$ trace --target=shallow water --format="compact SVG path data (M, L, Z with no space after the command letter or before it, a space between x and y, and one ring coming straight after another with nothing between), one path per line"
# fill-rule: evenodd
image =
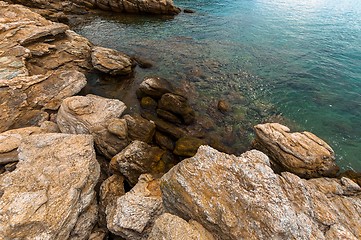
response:
M116 49L131 55L141 56L154 62L154 67L149 69L136 69L133 85L134 89L145 76L161 76L186 89L191 97L192 102L199 111L214 119L222 132L222 123L235 132L236 139L232 137L233 146L239 144L239 149L243 150L253 136L249 134L253 124L266 120L269 115L282 115L294 129L311 131L328 142L336 152L338 164L343 167L361 171L361 3L357 0L264 0L182 1L174 1L178 6L195 10L194 14L180 14L174 18L166 17L128 16L92 16L75 26L75 30L88 38L95 44ZM132 99L131 93L114 82L94 80L90 91L102 95L123 99ZM224 99L230 102L233 108L231 113L225 116L217 115L214 110L218 99ZM137 108L136 103L128 100L131 108Z

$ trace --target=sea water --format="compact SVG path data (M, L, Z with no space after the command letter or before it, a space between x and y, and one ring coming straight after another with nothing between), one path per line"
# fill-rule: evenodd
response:
M228 101L232 107L231 116L224 116L224 123L232 126L233 130L240 132L251 132L250 125L265 121L271 115L287 120L292 126L292 130L303 130L312 132L329 143L336 153L338 164L344 169L352 169L361 171L361 2L357 0L219 0L174 0L176 5L194 10L192 14L182 13L174 17L119 15L89 16L80 24L74 26L75 30L89 39L95 44L116 49L131 55L136 55L154 62L154 67L146 70L136 68L134 87L146 76L160 76L186 88L191 92L195 92L193 102L200 109L204 109L204 113L214 117L211 112L219 98ZM92 92L122 99L127 91L119 91L110 83L94 83ZM252 136L238 135L239 141L248 144ZM116 92L121 92L123 96L118 96Z

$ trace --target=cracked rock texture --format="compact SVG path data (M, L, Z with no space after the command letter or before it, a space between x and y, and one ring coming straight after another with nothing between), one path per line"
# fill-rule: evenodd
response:
M93 138L89 135L72 135L53 133L55 134L43 134L25 137L19 147L19 162L16 169L12 172L0 175L0 239L87 239L95 222L97 212L94 188L99 176L99 165L95 157L95 152L93 148Z
M108 206L106 210L107 218L107 224L108 228L111 232L128 240L136 240L147 239L148 235L152 228L155 220L164 212L159 184L159 179L155 179L149 174L144 174L139 177L138 183L127 193L116 200L116 204Z
M300 132L291 133L289 128L277 123L268 123L264 124L255 125L256 138L254 142L254 147L260 150L270 156L272 162L282 171L288 171L305 178L315 178L324 176L329 177L335 177L339 169L335 162L335 157L334 152L328 144L310 132Z
M332 235L332 239L361 239L361 188L355 183L347 178L338 179L324 178L305 180L291 173L285 172L280 175L274 173L270 166L268 156L256 150L249 151L238 157L222 153L208 146L201 146L196 155L181 162L162 177L161 184L164 205L167 211L184 219L193 219L201 224L218 239L327 239Z
M213 236L201 225L195 221L191 220L188 222L177 216L167 213L165 213L156 220L151 232L147 240L175 240L179 239L186 240L214 240Z
M108 130L108 124L114 124L114 119L118 119L126 108L124 103L116 99L109 99L90 94L86 96L76 96L65 99L61 105L57 117L57 123L61 132L75 134L92 134L94 137L94 141L98 150L105 156L110 159L128 145L128 139L121 136L114 134Z

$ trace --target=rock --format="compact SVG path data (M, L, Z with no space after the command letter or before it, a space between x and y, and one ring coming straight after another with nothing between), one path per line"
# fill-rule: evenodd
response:
M2 113L0 117L0 132L5 131L16 126L17 127L22 127L29 126L29 121L33 126L44 120L43 115L44 113L47 118L48 114L44 110L54 110L58 109L62 101L62 100L79 92L86 84L86 79L83 73L75 71L65 71L59 70L46 75L36 75L28 77L17 77L10 80L4 80L0 82L0 98L4 100L0 106L0 110Z
M145 97L141 98L140 104L143 109L151 110L155 110L157 107L157 103L153 98L149 97Z
M167 94L163 94L158 104L158 108L161 109L168 111L177 115L181 116L185 124L191 124L195 119L195 114L193 110L187 102L186 98L182 96L170 93L165 93Z
M256 137L254 145L256 149L258 149L268 154L273 162L281 167L281 171L284 170L294 173L301 177L308 178L315 178L324 176L331 177L335 176L339 170L338 166L335 163L335 157L334 152L328 144L310 132L294 133L290 133L290 129L278 123L269 123L265 124L260 124L255 126Z
M173 152L175 145L172 139L169 137L157 131L156 130L155 137L155 141L162 149L166 149L171 151Z
M224 100L219 100L218 103L217 107L220 112L224 113L229 112L230 108L230 106L228 102Z
M154 123L145 119L138 115L132 115L134 116L129 115L125 115L123 118L126 120L128 128L129 138L132 140L137 140L149 143L152 141L153 136L155 132L156 127Z
M138 182L131 191L122 196L117 199L115 206L109 205L111 206L106 209L108 229L113 233L129 240L136 240L147 239L148 236L153 226L154 222L164 211L162 203L161 193L159 187L159 179L154 179L149 173L144 175L141 175Z
M342 173L337 177L341 178L344 177L348 178L352 180L360 186L361 186L361 174L360 172L356 172L352 170L348 170Z
M93 95L89 95L85 96L76 96L65 99L62 104L58 112L57 123L61 132L75 134L92 134L97 148L101 153L109 159L126 147L129 143L128 139L123 139L124 135L120 137L112 133L108 129L109 122L110 123L114 124L114 118L118 118L126 108L124 103L115 99L108 99Z
M112 118L114 119L111 119L107 127L108 131L113 134L117 136L121 139L127 139L128 135L128 131L127 122L125 119Z
M201 146L195 156L180 162L161 178L161 187L164 205L167 211L184 219L193 219L203 225L217 239L328 239L327 236L331 234L339 239L347 235L359 239L361 235L360 220L361 211L357 208L361 203L360 195L361 189L358 185L346 178L342 180L326 178L321 178L306 180L286 171L280 175L274 173L270 166L268 156L256 150L249 151L238 157L221 153L207 146ZM334 230L331 225L344 230L342 235Z
M35 135L40 134L53 132L50 130L45 129L38 127L28 127L26 128L16 129L7 131L0 134L0 165L4 165L10 163L17 162L18 160L18 155L17 150L23 139L24 138L31 135Z
M90 235L88 240L103 240L107 239L107 231L104 229L96 229L90 234L92 235Z
M147 96L149 96L155 99L159 99L161 98L163 94L172 92L173 88L170 83L166 80L165 79L156 77L157 78L146 78L141 84L140 83L139 90Z
M149 235L148 240L160 240L158 239L167 240L173 240L177 239L188 240L214 240L213 236L201 225L195 221L191 220L188 222L177 216L168 213L164 213L156 220L151 232Z
M165 157L165 151L157 147L154 147L143 142L135 140L119 153L113 157L110 163L110 167L114 172L118 172L126 177L130 184L134 186L137 182L140 175L146 173L159 174L164 173L165 169L165 164L162 158Z
M198 148L202 145L204 145L207 143L203 140L198 138L192 137L181 137L176 143L173 153L177 155L186 157L190 157L194 156L197 152Z
M140 58L142 57L137 57L133 56L132 59L134 59L134 60L138 65L139 67L147 69L148 68L149 68L153 67L154 63L146 59Z
M24 138L19 148L19 162L15 171L0 176L0 232L0 239L87 239L90 234L91 226L96 218L94 197L95 197L94 187L99 177L99 165L96 160L92 137L88 135L55 134L48 134L34 135ZM88 221L83 221L85 216Z
M128 56L122 53L115 50L101 47L94 47L92 50L91 59L92 57L92 63L95 69L99 70L99 71L113 75L128 75L132 73L133 62L131 58Z
M180 119L175 115L168 111L161 109L157 109L156 111L158 116L163 119L169 122L177 124L181 124L182 123L181 119Z
M106 227L106 208L111 205L113 206L116 204L116 200L121 196L125 195L124 184L124 177L116 174L110 177L103 182L100 188L99 199L99 225L102 227Z
M183 9L183 12L186 13L195 13L195 11L191 9Z

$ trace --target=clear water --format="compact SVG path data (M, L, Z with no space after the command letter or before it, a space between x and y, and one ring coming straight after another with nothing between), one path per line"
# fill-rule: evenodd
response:
M224 0L220 1L210 0L175 0L176 5L195 10L194 14L181 14L173 18L121 16L92 16L81 24L75 26L76 31L90 39L93 43L143 57L151 60L156 64L153 68L145 70L137 68L134 81L136 86L144 76L162 76L187 89L198 109L202 109L212 118L220 118L214 112L214 106L219 99L224 99L230 102L233 108L232 113L217 120L219 124L224 123L237 133L237 143L249 143L251 136L242 133L250 131L251 125L261 121L267 121L268 116L275 115L292 125L292 130L306 130L314 133L329 143L336 152L338 164L345 169L361 170L361 2L357 0ZM92 90L101 93L115 88L110 83L94 85L99 90ZM114 90L113 97L126 98L127 92Z

